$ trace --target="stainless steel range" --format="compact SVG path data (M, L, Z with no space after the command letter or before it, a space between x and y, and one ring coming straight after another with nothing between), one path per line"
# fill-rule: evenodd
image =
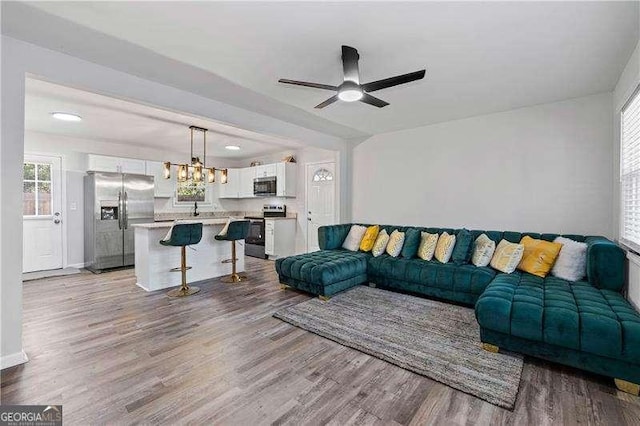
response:
M286 205L264 205L263 207L262 216L245 216L245 219L250 219L250 226L249 233L245 241L245 255L264 259L268 256L265 255L265 218L274 217L286 217Z

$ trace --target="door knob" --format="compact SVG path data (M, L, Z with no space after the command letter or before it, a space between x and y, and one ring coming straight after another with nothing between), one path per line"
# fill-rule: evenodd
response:
M57 218L53 220L54 224L58 224L62 221L61 220Z

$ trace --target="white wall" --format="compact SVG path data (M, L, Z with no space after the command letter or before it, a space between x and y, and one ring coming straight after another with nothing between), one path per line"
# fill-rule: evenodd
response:
M356 147L353 154L353 219L361 222L541 232L613 235L612 222L612 179L613 173L612 136L612 94L606 93L592 96L374 136Z
M296 245L295 246L296 253L302 253L306 252L307 234L307 219L306 198L305 194L306 190L306 164L310 163L325 162L336 162L337 167L338 152L324 149L309 147L299 149L290 151L286 151L262 157L258 157L251 160L260 161L264 164L279 162L286 156L291 155L295 157L297 164L297 196L294 198L260 198L240 200L240 210L249 211L261 211L264 204L286 204L288 213L297 213ZM340 201L338 198L336 206L337 211L340 212ZM340 188L339 175L337 178L336 187ZM242 166L245 167L250 164L250 161L246 164Z

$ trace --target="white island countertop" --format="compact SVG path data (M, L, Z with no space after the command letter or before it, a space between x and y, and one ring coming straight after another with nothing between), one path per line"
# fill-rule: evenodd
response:
M201 223L205 226L220 225L224 225L228 222L228 218L222 218L202 219L192 218L194 219L183 220L179 220L179 223L185 224L194 223ZM174 225L174 221L161 221L157 222L152 222L148 223L136 224L130 225L133 227L144 228L148 229L165 228L169 228Z
M172 268L179 267L181 262L180 247L162 246L159 241L165 237L169 228L174 225L174 221L162 221L160 222L133 225L135 229L135 270L137 285L148 291L164 289L180 285L182 274L170 272ZM231 241L219 241L214 238L227 222L228 218L212 218L200 219L195 218L181 221L178 223L202 223L204 227L200 243L190 246L194 250L187 250L187 265L192 267L187 273L187 282L192 283L202 281L209 281L217 277L230 274L232 268L231 263L222 262L231 258ZM236 241L237 251L237 271L244 272L244 241Z

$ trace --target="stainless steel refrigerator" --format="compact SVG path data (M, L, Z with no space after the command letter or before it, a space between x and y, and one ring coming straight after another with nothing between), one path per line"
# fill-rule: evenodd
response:
M85 259L85 267L94 272L99 272L104 269L134 265L134 224L154 222L154 178L150 176L118 173L100 172L88 172L84 179L85 231L85 241L84 245Z

